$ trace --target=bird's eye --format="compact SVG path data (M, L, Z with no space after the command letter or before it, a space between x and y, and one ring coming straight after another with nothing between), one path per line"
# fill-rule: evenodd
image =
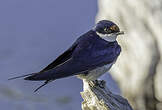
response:
M110 30L117 32L119 32L119 30L118 26L114 25L110 27Z

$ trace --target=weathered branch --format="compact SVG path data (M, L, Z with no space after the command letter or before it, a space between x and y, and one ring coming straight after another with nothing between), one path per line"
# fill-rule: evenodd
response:
M97 84L93 82L88 82L84 80L83 81L84 86L84 90L85 91L81 92L81 95L84 100L82 103L82 110L133 110L132 108L126 99L125 99L119 95L116 95L111 92L110 91L105 85L105 81L103 84L103 81L98 81L98 84Z

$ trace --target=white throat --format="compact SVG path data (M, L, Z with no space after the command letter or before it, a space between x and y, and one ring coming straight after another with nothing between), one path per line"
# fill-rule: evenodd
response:
M96 32L96 34L102 38L103 39L107 41L112 42L116 41L117 35L115 34L104 34Z

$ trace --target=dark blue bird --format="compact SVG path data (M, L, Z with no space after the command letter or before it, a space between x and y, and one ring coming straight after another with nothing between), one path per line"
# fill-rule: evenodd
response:
M101 20L103 21L99 21L93 29L82 35L74 42L74 44L55 60L45 68L39 72L16 77L9 79L14 79L22 77L26 77L23 79L27 80L36 81L45 81L43 85L42 85L35 90L36 91L48 83L57 79L77 75L79 78L91 81L95 80L103 74L108 71L115 62L121 51L121 47L118 44L116 40L117 36L121 34L124 34L124 32L120 31L119 27L114 23L111 21L105 20Z

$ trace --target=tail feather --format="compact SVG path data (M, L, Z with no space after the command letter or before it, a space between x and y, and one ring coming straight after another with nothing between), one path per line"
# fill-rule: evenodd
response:
M36 78L38 77L36 76L39 76L39 74L35 74L28 76L23 79L26 80L40 80Z
M42 73L36 73L31 75L30 75L24 78L24 80L38 81L47 80L51 80L47 77L44 76L48 76L46 74Z
M7 80L13 80L19 78L23 78L29 76L31 76L37 73L30 73L32 74L28 74L15 77L10 78Z
M44 83L34 90L34 92L36 92L41 88L48 84L48 83L54 81L52 80L46 80Z
M19 78L24 78L24 80L38 81L46 80L50 80L50 78L48 77L49 76L43 73L37 72L39 73L33 73L19 76L7 79L9 80L13 80Z
M42 73L30 73L32 74L28 74L15 77L7 79L9 80L13 80L19 78L24 78L24 80L38 81L46 80L45 81L45 82L33 91L35 92L39 91L38 90L46 85L54 80L53 78L52 80L46 79L42 79L40 76L42 75ZM40 75L40 74L41 74L41 75Z

